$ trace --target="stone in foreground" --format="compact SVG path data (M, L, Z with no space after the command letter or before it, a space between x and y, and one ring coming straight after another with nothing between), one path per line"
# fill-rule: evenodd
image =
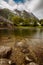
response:
M26 64L32 62L32 58L31 60L27 55L25 58L25 62Z
M9 58L10 54L11 54L12 48L7 46L0 46L0 58Z
M26 65L39 65L36 63L32 62L28 64Z
M11 65L12 64L11 60L5 59L0 59L0 65Z

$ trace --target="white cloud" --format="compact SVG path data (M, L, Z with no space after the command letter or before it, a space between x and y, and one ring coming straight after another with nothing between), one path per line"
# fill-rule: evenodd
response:
M43 4L43 0L30 0L30 1L29 0L25 0L25 3L19 3L19 4L15 3L13 0L8 0L8 3L3 0L0 0L0 8L7 8L11 10L18 9L18 10L25 10L29 12L33 12L35 15L38 16L39 18L42 18L43 17L42 13L43 14L42 12L43 12L43 7L42 6L43 6L42 4ZM42 10L41 7L42 7ZM41 3L42 3L42 4Z
M0 0L0 8L7 8L11 10L13 10L12 6L11 6L6 2L4 0Z
M31 0L31 2L29 2L25 3L26 6L28 10L32 11L31 12L35 10L38 5L40 1L41 0Z
M40 9L37 11L33 12L35 16L36 15L39 19L43 19L43 9L40 10Z
M23 9L31 12L37 7L37 6L40 0L30 0L32 1L26 0L27 1L23 4L24 3L20 3L17 5L13 0L9 0L8 4L9 3L12 7L13 5L12 10L14 7L14 9L18 8L16 9L23 10Z
M32 0L30 1L26 0L26 2L24 3L20 3L18 4L16 3L12 0L8 0L8 3L3 0L0 0L1 2L0 3L4 8L8 8L12 10L18 8L16 9L22 10L26 10L32 12L37 6L40 0Z

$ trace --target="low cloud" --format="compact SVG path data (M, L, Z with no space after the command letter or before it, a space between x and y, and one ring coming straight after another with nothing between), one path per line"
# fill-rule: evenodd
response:
M23 3L19 2L18 4L12 0L9 0L8 3L12 6L14 6L11 8L22 10L26 10L30 12L34 11L38 5L40 1L41 0L25 0L25 2Z
M12 8L8 3L3 0L0 0L0 8L7 8L11 10L12 10Z
M13 0L0 0L0 8L7 8L11 10L17 9L20 10L25 10L29 12L33 12L38 18L42 18L43 17L42 13L43 15L43 6L42 8L43 4L43 0L25 0L25 2L24 3L18 2L20 3L17 3Z

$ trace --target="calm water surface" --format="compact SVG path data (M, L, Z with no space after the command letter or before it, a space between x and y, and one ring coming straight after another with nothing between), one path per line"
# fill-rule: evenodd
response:
M10 31L6 30L0 30L0 36L7 35L11 35L23 37L30 38L39 38L43 39L43 28L36 28L32 27L34 28L15 28L14 31L8 30Z

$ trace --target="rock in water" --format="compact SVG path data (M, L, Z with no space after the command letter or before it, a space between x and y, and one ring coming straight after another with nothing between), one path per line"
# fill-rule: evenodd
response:
M12 61L7 59L0 59L0 65L11 65L12 63Z
M27 55L25 58L25 64L27 64L31 62L32 62L32 58L31 60Z
M28 64L26 65L39 65L36 63L32 62Z
M0 58L9 58L12 50L12 48L7 46L0 46Z
M18 42L14 45L21 48L25 48L23 47L27 48L28 46L27 41L26 40L22 40Z
M21 52L25 54L26 54L30 52L29 49L25 48L22 48Z

